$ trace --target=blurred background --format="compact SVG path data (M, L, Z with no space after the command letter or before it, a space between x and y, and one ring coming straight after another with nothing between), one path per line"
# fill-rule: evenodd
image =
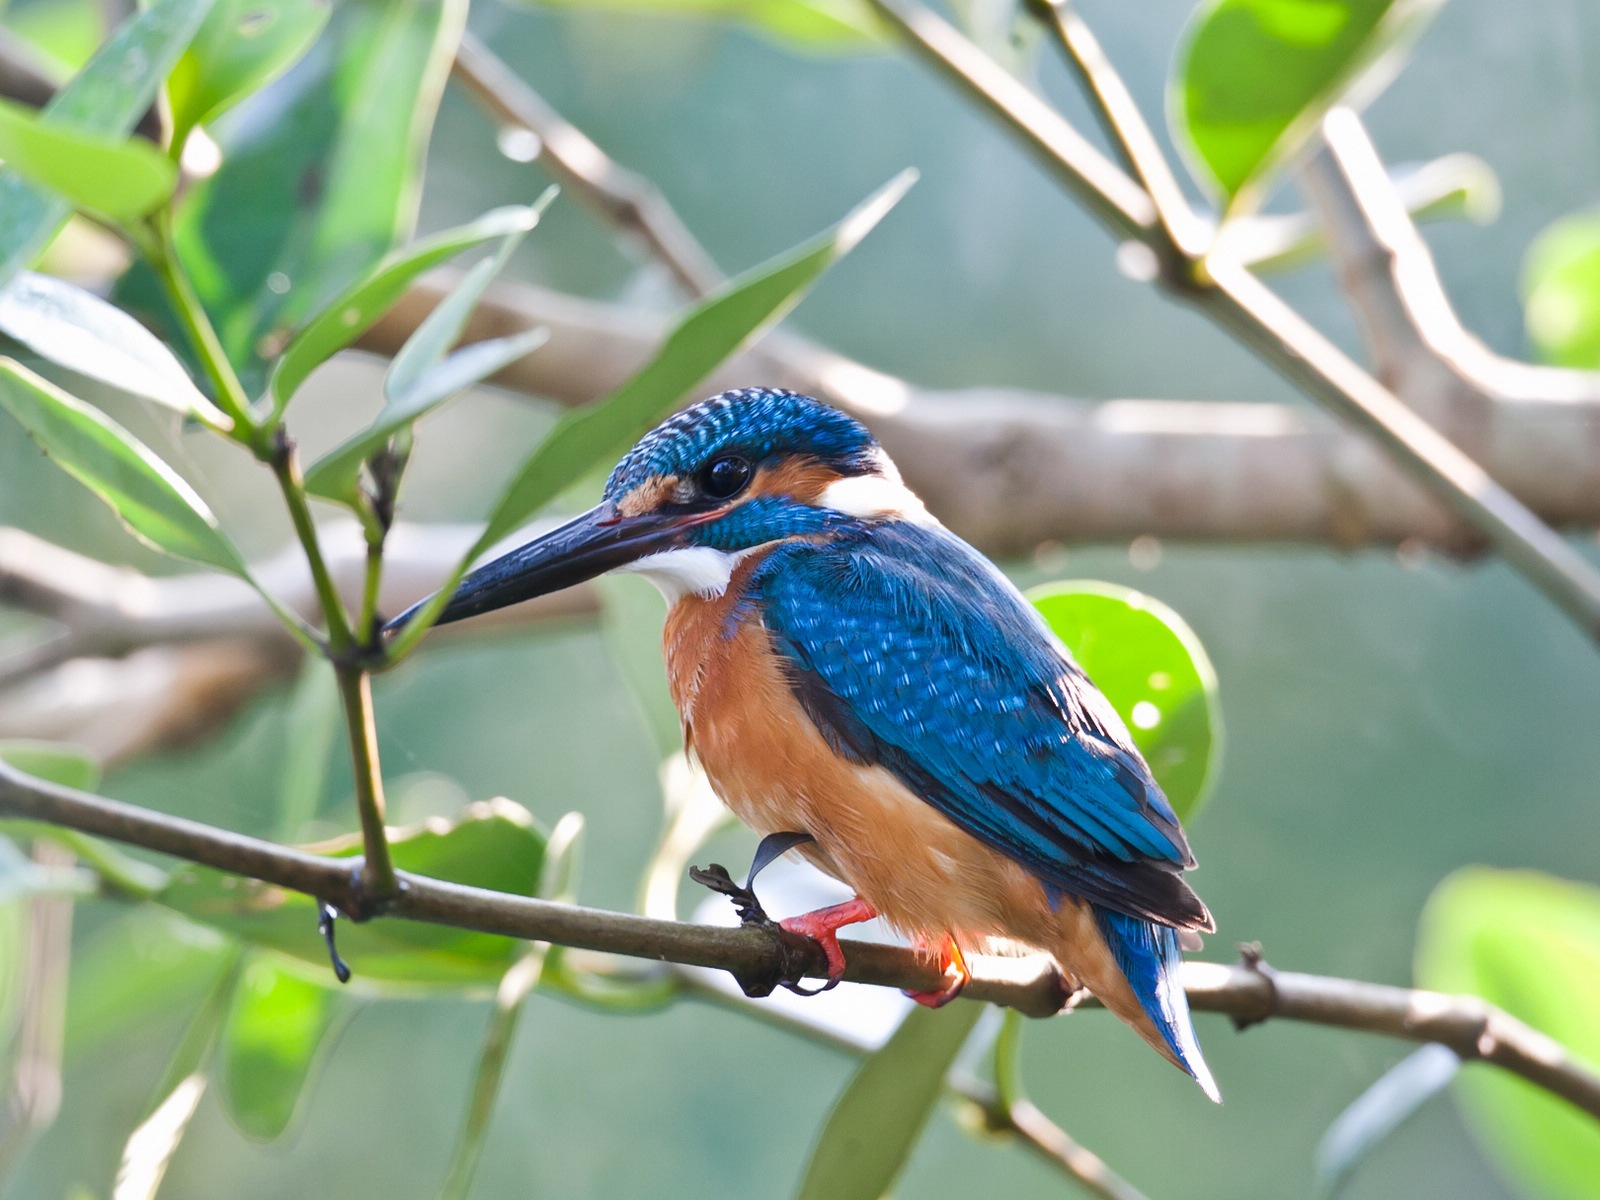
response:
M1190 832L1202 868L1192 878L1219 923L1204 957L1229 960L1235 943L1259 941L1276 967L1409 985L1418 912L1436 883L1463 863L1527 868L1597 883L1600 662L1581 634L1502 564L1415 553L1149 543L1055 547L1004 565L1020 583L1089 577L1132 585L1174 606L1201 636L1219 675L1228 742L1216 791ZM1206 321L1118 272L1112 241L1008 141L903 53L818 53L734 23L576 6L544 9L478 2L471 29L614 157L653 179L725 270L739 271L812 234L906 165L922 180L865 244L828 276L787 325L863 363L926 386L1006 385L1095 400L1131 397L1304 403L1297 393ZM474 1197L762 1197L788 1194L853 1058L738 1014L694 1002L635 1018L603 1016L539 993L526 1005ZM641 581L620 581L609 618L450 641L379 681L380 741L397 821L413 820L496 795L514 798L548 826L570 809L587 817L581 901L630 909L662 824L660 683L651 650L662 605ZM1428 226L1441 274L1465 324L1500 353L1525 356L1520 263L1539 230L1600 197L1600 12L1584 0L1453 0L1367 118L1378 148L1391 164L1469 150L1494 168L1505 200L1497 221ZM1152 1197L1276 1198L1310 1193L1313 1149L1332 1118L1410 1047L1383 1039L1278 1021L1237 1033L1225 1018L1199 1016L1199 1032L1227 1102L1216 1108L1114 1021L1093 1012L1028 1026L1023 1060L1033 1098L1063 1126ZM429 1197L444 1170L489 1011L486 997L352 998L288 1135L267 1145L245 1138L207 1096L161 1190L163 1198ZM105 1195L128 1130L140 1119L187 1018L177 1005L106 1020L70 1050L62 1111L4 1188L8 1199ZM269 835L285 746L286 685L254 701L202 744L128 761L108 776L109 795ZM474 521L557 409L486 391L434 418L401 512L408 521ZM449 88L428 152L420 229L458 224L497 204L529 202L548 182L539 165L507 158L482 113ZM1432 1103L1364 1163L1344 1195L1492 1200L1511 1195L1447 1101ZM520 251L510 275L567 292L668 313L678 304L662 273L619 251L610 232L563 198ZM0 520L100 557L157 570L96 503L9 429L0 430ZM947 1107L936 1115L898 1188L906 1197L1056 1196L1072 1189L1017 1147L968 1137ZM1174 46L1193 7L1184 0L1087 0L1082 7L1148 115L1162 115ZM228 451L190 440L184 465L253 558L288 542L278 508ZM332 444L378 406L376 370L350 354L296 403L297 433L312 451ZM1314 264L1274 281L1299 309L1355 352L1357 333L1325 267ZM126 910L83 903L74 933L84 953L138 936ZM6 19L33 38L58 37L93 4L13 3ZM1094 125L1055 54L1017 53L1080 130ZM320 829L350 828L348 767L336 761ZM744 862L754 838L727 833L696 861ZM973 0L970 23L1005 29L1004 13Z

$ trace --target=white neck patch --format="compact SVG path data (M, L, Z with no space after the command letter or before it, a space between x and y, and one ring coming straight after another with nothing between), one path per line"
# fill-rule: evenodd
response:
M820 506L851 516L864 519L890 517L925 526L937 526L941 524L926 509L919 497L904 485L895 464L879 451L879 473L841 478L830 484L823 490L817 501Z
M690 594L706 599L718 598L726 591L735 567L751 550L731 553L705 546L694 546L669 550L649 555L614 569L612 574L629 573L638 574L650 581L661 593L670 607Z

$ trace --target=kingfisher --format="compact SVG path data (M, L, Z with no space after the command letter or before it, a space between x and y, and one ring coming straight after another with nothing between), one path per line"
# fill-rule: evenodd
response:
M686 743L724 803L771 844L789 847L855 892L851 900L780 922L821 944L833 982L845 971L838 929L878 917L939 959L946 985L912 998L935 1007L955 997L970 978L965 955L986 952L1046 952L1073 990L1083 986L1217 1101L1180 980L1181 951L1215 923L1182 874L1196 864L1181 826L1122 720L1025 598L996 567L927 511L872 434L855 418L794 391L750 388L724 392L682 410L645 435L611 472L599 506L466 575L438 622L457 621L617 571L644 575L668 600L663 656Z

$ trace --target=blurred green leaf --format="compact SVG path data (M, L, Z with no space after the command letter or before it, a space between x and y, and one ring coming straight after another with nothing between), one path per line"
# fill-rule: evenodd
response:
M93 792L99 787L101 776L100 766L84 748L63 743L32 741L0 741L0 759L15 768L41 780L82 791Z
M761 329L784 316L833 263L849 252L901 198L917 178L907 170L872 195L833 228L735 280L696 306L673 330L653 359L608 398L567 413L524 464L492 513L478 550L509 534L597 464L613 459L680 403L690 389Z
M174 154L179 154L193 126L209 121L280 74L303 55L329 20L330 0L215 0L212 10L167 79L167 92L173 126L172 143Z
M334 991L282 970L265 957L256 956L247 963L234 996L222 1043L222 1095L230 1115L244 1134L263 1141L276 1139L287 1127L305 1090L305 1085L335 1023L338 996Z
M1179 54L1170 106L1177 133L1219 187L1227 209L1244 212L1259 206L1273 173L1306 144L1323 115L1337 103L1365 104L1390 82L1443 0L1206 0L1193 17Z
M1469 867L1447 877L1429 898L1419 929L1416 968L1418 985L1443 992L1476 994L1550 1036L1592 1064L1600 1064L1600 889L1532 872ZM1519 1077L1489 1068L1468 1066L1457 1082L1457 1093L1474 1133L1501 1169L1525 1191L1556 1200L1596 1200L1600 1195L1600 1126L1593 1117Z
M278 802L277 838L288 843L300 837L305 826L315 818L324 796L334 745L342 729L340 701L334 669L324 658L307 656L286 712L285 746Z
M147 141L82 133L40 118L30 108L0 99L0 158L7 168L65 198L76 208L102 213L123 221L132 221L153 210L171 196L177 182L177 167Z
M184 194L173 230L179 253L236 369L252 393L260 389L268 368L299 327L410 235L414 225L426 144L466 14L466 0L345 0L333 6L325 32L285 75L244 100L209 130L224 154L219 171ZM141 271L123 284L130 307L149 309L153 319L166 311L150 273ZM360 330L313 358L312 366Z
M813 1151L796 1200L879 1200L889 1189L903 1167L941 1094L944 1076L985 1008L981 1004L964 1002L933 1010L918 1005L909 1012L889 1041L863 1062L834 1106Z
M1175 611L1142 593L1110 583L1078 581L1044 585L1030 590L1027 596L1122 718L1179 818L1191 821L1208 796L1221 762L1222 722L1215 671L1196 635Z
M62 78L81 68L105 40L107 13L99 0L49 0L30 4L8 3L5 7L5 27L40 56L44 67L59 67Z
M454 823L436 819L415 827L391 831L392 858L397 869L522 896L536 895L546 841L526 810L506 799L473 804ZM388 983L421 986L494 985L521 953L522 944L512 939L416 922L379 920L358 924L341 921L338 934L341 953L351 964L357 985ZM273 949L327 971L327 952L317 932L317 905L308 897L204 867L181 868L158 900L179 913L257 946ZM360 838L353 837L312 848L338 857L360 854Z
M67 1010L66 1049L70 1062L93 1058L121 1039L195 1006L214 985L233 959L232 942L212 929L185 920L172 913L152 906L139 906L97 930L75 956Z
M178 358L138 321L92 293L67 282L44 275L24 271L0 292L0 331L50 361L129 394L202 418L216 427L227 428L232 423L196 387Z
M1363 1160L1455 1078L1462 1061L1449 1047L1430 1043L1408 1055L1374 1082L1334 1120L1319 1141L1314 1157L1314 1174L1318 1195L1331 1196L1337 1194Z
M64 87L38 117L42 123L101 137L126 136L153 102L161 82L193 36L210 7L211 0L159 0L124 23L71 82ZM71 205L11 171L0 173L0 286L9 281L42 251L70 215Z
M606 8L618 11L673 15L741 22L779 41L812 50L833 51L857 51L881 47L885 40L881 26L875 21L868 6L860 0L518 0L524 5L557 8Z
M236 549L220 531L211 512L187 482L128 432L103 414L57 388L10 359L0 358L0 401L50 457L113 508L134 535L155 548L245 577L246 571Z
M420 275L466 250L492 240L523 234L538 224L540 209L533 206L511 206L492 210L470 223L429 236L388 256L324 308L292 340L272 373L270 389L275 408L281 411L311 372L338 351L354 341L394 304Z
M1532 244L1524 263L1522 281L1527 335L1540 359L1553 364L1580 369L1600 369L1600 210L1565 217L1546 228Z

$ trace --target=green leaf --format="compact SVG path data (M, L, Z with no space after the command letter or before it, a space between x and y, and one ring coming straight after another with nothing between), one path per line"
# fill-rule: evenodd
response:
M246 571L236 549L219 530L211 512L189 484L125 429L97 410L57 388L10 359L0 358L0 402L25 428L45 453L113 508L134 535L155 548L245 577Z
M216 0L212 11L167 79L167 92L173 126L172 147L176 158L194 126L209 121L283 72L306 52L328 21L330 0Z
M260 390L270 365L299 327L410 235L414 226L426 146L466 13L466 0L342 0L333 7L326 31L286 75L249 97L209 130L224 155L219 171L186 193L175 218L176 245L234 366L251 392ZM145 271L125 284L132 305L163 311L154 279Z
M286 971L259 955L247 962L222 1039L222 1095L230 1115L244 1134L263 1141L276 1139L288 1126L305 1091L305 1085L335 1023L338 996L331 990Z
M86 792L93 792L99 787L101 772L99 765L86 749L62 743L25 741L0 741L0 760L37 779Z
M66 1047L70 1061L83 1061L100 1055L106 1048L200 1002L235 956L232 942L210 928L184 920L170 912L151 906L138 906L102 928L75 955L67 1012Z
M212 0L159 0L123 24L74 79L57 94L38 119L43 123L86 134L113 137L126 137L155 98L159 85L196 32L209 9ZM0 286L9 281L42 251L70 215L70 204L10 171L0 174Z
M1303 147L1326 112L1338 103L1366 104L1389 83L1443 0L1208 0L1199 7L1180 48L1170 104L1177 133L1220 190L1231 213L1259 207L1275 171Z
M862 51L881 47L885 40L881 25L875 20L868 6L858 0L520 0L525 6L607 8L622 12L680 15L686 17L741 22L780 42L820 51Z
M10 101L0 101L0 160L19 175L64 197L75 207L101 213L123 221L134 221L166 201L173 194L178 178L176 165L148 142L82 133L43 120L30 109Z
M1591 1064L1600 1064L1600 889L1532 872L1470 867L1448 876L1430 897L1420 923L1416 967L1418 985L1443 992L1476 994L1555 1039ZM1522 1078L1485 1067L1469 1065L1459 1078L1456 1092L1474 1133L1498 1166L1526 1192L1555 1200L1596 1200L1600 1195L1600 1126L1592 1117Z
M491 512L485 531L458 568L454 579L406 626L390 648L396 660L413 647L440 612L469 563L495 542L505 537L598 464L612 460L681 402L687 392L733 352L791 309L830 266L850 251L892 208L916 180L916 171L907 169L860 204L831 229L730 282L694 307L674 328L651 360L607 398L566 413L520 467Z
M502 799L473 805L452 823L439 820L389 833L395 867L412 873L524 896L536 895L546 840L524 808ZM417 986L494 985L520 954L523 945L513 939L421 923L377 920L361 924L339 923L340 952L351 964L357 984L390 983ZM178 870L158 901L175 911L259 947L273 949L326 971L328 954L317 932L317 908L310 897L208 868L193 866ZM360 854L359 837L314 847L319 852L346 857Z
M511 206L493 210L472 222L431 236L390 255L326 306L290 343L272 373L270 390L276 410L281 411L315 368L356 339L384 314L419 276L464 251L489 241L525 233L537 224L541 210L538 206Z
M1449 1047L1430 1043L1409 1054L1373 1083L1333 1121L1317 1145L1313 1166L1318 1195L1335 1196L1370 1152L1395 1132L1456 1077L1462 1061Z
M1044 585L1030 590L1027 596L1123 720L1179 818L1191 821L1209 794L1220 766L1223 736L1216 674L1197 636L1176 612L1160 602L1131 589L1108 583L1077 581Z
M917 178L908 170L872 195L833 228L726 285L697 306L675 327L653 359L608 398L566 414L520 469L491 515L480 549L509 534L598 463L614 458L680 403L690 389L766 326L782 318L831 265L848 253L901 198Z
M0 331L51 362L137 397L156 402L226 430L232 422L197 389L178 358L157 338L131 316L82 288L49 276L24 271L0 292Z
M941 1093L944 1076L985 1008L969 1001L931 1010L918 1005L908 1014L889 1041L862 1064L834 1106L814 1148L797 1196L798 1200L880 1200L901 1171Z
M1600 369L1600 210L1565 217L1545 229L1531 246L1524 263L1522 282L1528 338L1540 358L1553 364L1582 369Z

